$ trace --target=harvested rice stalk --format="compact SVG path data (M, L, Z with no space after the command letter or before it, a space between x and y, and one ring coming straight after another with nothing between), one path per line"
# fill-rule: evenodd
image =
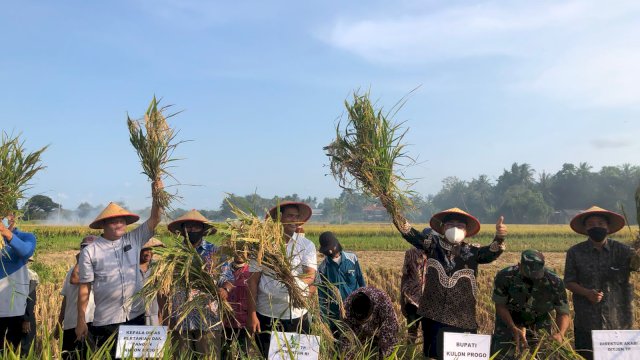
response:
M159 260L154 263L151 274L145 283L140 295L148 302L159 294L168 297L167 310L175 321L174 326L179 327L191 312L196 313L203 328L211 328L219 324L210 322L209 317L205 315L205 311L213 305L220 316L220 321L231 314L231 307L220 298L218 291L218 282L221 275L222 259L220 253L215 254L209 261L209 265L201 257L193 246L184 242L182 238L178 237L172 246L165 248L157 248L153 251L158 255ZM174 304L173 300L178 291L183 295L184 301Z
M400 188L399 184L409 182L402 176L402 169L414 161L406 154L403 140L407 130L402 128L402 123L395 124L390 118L403 106L403 100L394 106L389 113L384 114L381 109L375 109L369 98L368 92L363 95L353 92L353 103L345 102L348 118L347 124L342 128L340 122L336 127L336 139L324 149L331 160L329 169L341 188L359 191L378 198L390 214L395 225L400 229L407 222L402 214L402 210L411 203L409 199L410 191Z
M127 116L127 123L130 135L130 142L137 152L139 158L143 169L142 173L146 175L152 182L169 177L175 179L168 170L171 166L173 161L179 160L173 157L173 153L177 147L183 141L176 141L177 132L168 125L167 119L178 114L175 113L165 116L165 112L171 105L159 107L159 102L154 96L142 120L134 120ZM171 202L177 198L177 194L171 194L164 189L154 189L152 195L154 203L162 209L166 209L170 206Z
M24 146L24 141L19 140L19 135L14 137L3 132L0 148L0 218L18 211L17 206L18 202L25 197L24 194L26 190L30 189L29 182L37 172L45 168L41 163L41 156L48 146L42 148L31 153L26 153Z
M261 266L263 272L284 284L289 294L291 305L296 308L306 308L306 297L302 288L302 273L298 273L291 261L291 256L287 252L287 247L281 222L270 218L262 220L254 214L244 212L233 203L229 202L232 211L236 218L218 226L218 234L224 236L229 247L235 252L244 252L250 260L254 261Z

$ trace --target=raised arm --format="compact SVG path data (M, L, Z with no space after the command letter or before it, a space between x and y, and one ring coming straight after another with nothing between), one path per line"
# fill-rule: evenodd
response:
M483 264L490 263L494 261L503 253L505 248L504 241L508 233L507 227L504 223L504 217L501 215L496 223L496 232L493 240L491 244L487 246L480 247L478 251L477 260L478 264Z
M155 229L160 222L163 209L159 206L156 200L156 196L164 187L163 183L161 179L158 179L152 182L152 194L153 198L150 216L147 222L146 222L149 229L152 233L156 230Z

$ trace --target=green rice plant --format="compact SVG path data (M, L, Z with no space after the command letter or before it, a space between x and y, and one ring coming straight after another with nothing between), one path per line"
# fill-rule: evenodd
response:
M19 135L15 136L3 132L0 147L0 195L0 217L16 213L18 209L17 205L20 200L24 199L24 194L26 190L30 189L29 181L40 171L46 167L42 165L41 156L48 146L45 146L33 152L29 153L25 149L24 144ZM0 243L0 247L4 246Z
M167 119L178 114L176 113L165 115L166 110L171 106L166 106L160 107L159 102L154 96L142 120L134 120L127 116L127 123L130 135L130 141L137 153L143 169L142 173L146 175L153 183L168 177L176 180L169 171L173 162L179 160L173 157L174 150L183 142L175 140L178 133L167 124ZM154 203L162 209L167 209L171 203L178 195L167 192L165 189L158 189L154 187L152 195Z
M402 228L406 222L401 210L411 203L409 199L411 192L401 187L401 182L408 185L408 181L403 175L403 168L413 162L405 150L406 144L402 143L407 130L402 128L403 123L394 123L391 119L404 104L404 99L392 108L390 112L384 113L382 109L376 109L370 100L368 92L361 95L356 91L353 95L353 102L344 101L348 118L344 129L339 122L336 127L336 137L333 142L324 148L330 159L330 168L333 176L342 188L350 190L361 191L368 195L377 197L390 214L395 225Z

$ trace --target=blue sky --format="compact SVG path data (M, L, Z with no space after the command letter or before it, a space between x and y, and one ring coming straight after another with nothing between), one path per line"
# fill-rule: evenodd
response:
M83 200L95 204L124 200L133 209L149 205L149 187L127 138L126 116L140 117L154 93L183 112L172 122L187 142L176 151L181 160L174 174L183 183L199 186L180 186L185 208L217 208L225 193L273 195L336 196L341 192L328 173L322 147L332 140L335 122L343 113L343 102L356 88L367 89L387 108L418 86L396 118L409 126L410 153L421 161L407 173L418 180L414 189L424 194L437 192L444 176L457 176L466 180L484 173L494 179L514 162L527 162L539 171L556 172L564 162L588 162L598 169L601 165L639 164L640 132L640 4L633 1L602 2L594 1L352 1L299 2L162 0L93 2L68 1L4 3L0 12L0 129L22 133L30 148L51 144L43 158L48 168L37 176L31 194L45 194L72 210Z

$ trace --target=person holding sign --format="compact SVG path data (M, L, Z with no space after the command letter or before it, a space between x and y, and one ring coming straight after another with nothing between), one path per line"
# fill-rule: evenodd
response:
M576 215L570 222L571 228L579 234L586 235L588 239L571 247L568 251L566 257L564 281L568 290L572 291L575 314L574 325L575 347L579 354L588 359L593 359L591 330L627 330L632 328L633 320L632 302L633 298L633 288L629 281L631 271L637 271L640 267L640 253L632 248L608 237L625 226L624 216L595 206Z
M341 305L352 292L361 287L366 286L357 256L353 253L343 251L342 247L338 240L333 233L328 231L322 233L319 238L320 247L319 252L325 255L324 260L318 265L318 295L320 308L323 318L335 335L339 331L335 321L341 320L343 316L341 309Z
M535 347L538 341L539 331L545 331L551 335L552 322L551 313L555 309L555 318L559 331L552 336L561 343L570 324L569 309L566 291L561 278L545 266L545 257L540 251L530 249L522 252L519 264L505 268L496 274L492 299L496 309L496 317L492 341L492 354L499 352L498 359L511 359L524 348Z
M442 359L443 353L443 332L461 332L476 333L478 326L476 322L476 297L478 290L476 275L479 264L491 263L499 257L505 249L504 240L507 234L507 227L502 216L497 220L494 241L488 246L471 245L465 240L480 232L480 223L476 218L460 209L454 208L434 214L430 221L430 227L421 232L415 229L407 222L397 226L405 240L417 248L425 252L427 256L427 276L425 290L420 302L418 314L423 317L422 324L424 343L423 351L426 357Z
M271 337L271 331L274 326L278 331L310 334L310 323L307 308L294 308L291 303L289 294L285 286L262 269L255 261L251 261L249 270L251 274L248 281L250 295L248 305L247 328L253 334L257 334L257 340L262 356L266 358L269 353ZM296 229L310 219L312 211L308 205L300 202L282 202L278 206L271 208L268 215L273 219L280 219L287 243L286 250L293 267L292 272L299 280L298 286L308 295L310 285L315 281L317 265L316 249L314 243L297 233Z
M84 341L89 332L94 336L98 346L102 346L111 336L117 332L120 325L145 325L145 308L142 299L135 296L143 287L143 279L139 269L139 254L144 244L152 237L161 217L161 209L154 199L149 220L127 233L127 225L135 223L139 220L139 216L128 211L114 203L110 203L89 226L92 229L100 229L104 232L92 243L82 249L78 262L79 270L79 283L76 334L78 341ZM93 291L95 306L93 322L90 330L85 317L91 291ZM152 181L152 195L157 193L164 187L161 180ZM115 357L116 346L112 346L111 355Z

